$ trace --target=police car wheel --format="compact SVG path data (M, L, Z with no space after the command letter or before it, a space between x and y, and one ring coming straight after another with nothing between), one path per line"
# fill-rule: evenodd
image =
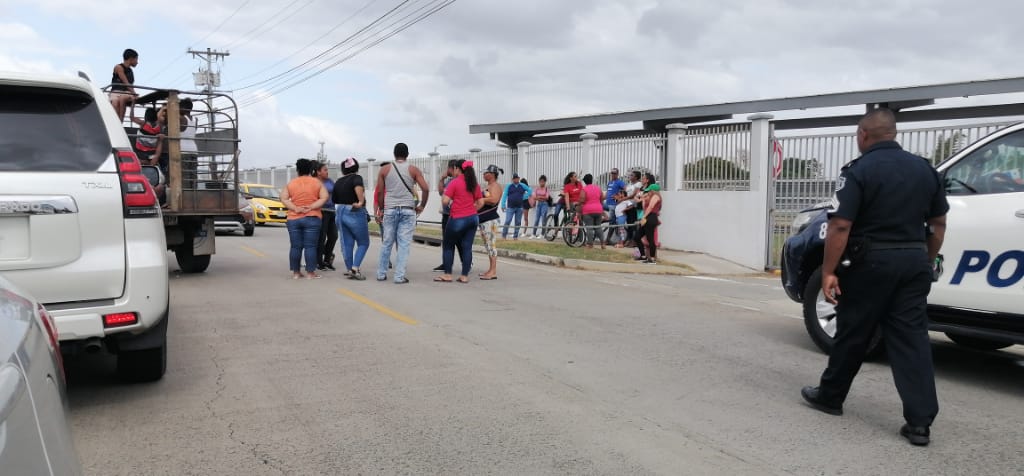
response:
M999 350L1014 345L1013 342L1009 342L985 339L968 336L952 333L946 333L948 338L959 345L979 350Z
M806 330L816 346L826 354L830 354L833 347L836 330L836 324L837 314L834 306L826 301L821 288L821 271L819 267L809 277L803 293L803 316ZM866 358L872 358L881 354L884 349L880 328L873 334L867 349Z

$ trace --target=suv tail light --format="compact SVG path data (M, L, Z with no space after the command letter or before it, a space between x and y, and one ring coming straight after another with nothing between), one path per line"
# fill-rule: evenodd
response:
M132 312L128 312L126 313L121 313L107 314L103 316L104 326L107 327L117 327L136 324L138 320L136 313Z
M48 335L50 346L55 359L58 370L63 379L65 374L61 351L59 343L59 338L54 321L42 304L38 304L38 310L39 316Z
M142 172L142 166L133 150L127 149L114 149L122 188L125 218L154 217L159 215L158 203L156 194L147 178Z

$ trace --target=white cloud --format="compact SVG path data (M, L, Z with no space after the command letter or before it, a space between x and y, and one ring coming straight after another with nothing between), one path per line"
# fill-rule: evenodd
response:
M486 136L468 136L467 124L526 120L585 114L1023 75L1016 50L1024 35L1016 19L1024 16L1024 2L977 0L968 7L952 0L853 0L841 3L806 0L711 0L684 2L673 0L594 0L589 2L534 0L463 0L319 77L242 111L244 162L278 165L315 152L321 139L339 155L386 157L395 141L407 141L417 155L444 141L452 152L489 144ZM238 39L269 19L273 25L291 12L279 12L287 2L252 2L208 39L198 44L243 2L178 1L174 9L126 0L15 0L41 10L49 20L0 28L0 65L45 68L62 63L55 51L27 53L15 45L52 37L47 29L61 24L84 29L86 20L106 35L102 59L123 48L126 35L145 45L141 31L158 27L159 45L173 45L176 52L190 45L221 48L234 43L224 70L226 87L248 82L239 80L299 50L367 4L367 0L304 1L295 5L304 7L272 29L243 42ZM348 36L399 2L378 2L303 52L256 78L264 78L295 65ZM140 79L174 58L146 51ZM159 80L170 80L195 64L190 59ZM121 9L147 21L127 21L109 12ZM106 74L113 60L92 68Z

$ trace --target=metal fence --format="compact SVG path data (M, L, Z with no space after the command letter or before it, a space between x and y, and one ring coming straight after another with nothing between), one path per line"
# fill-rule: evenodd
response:
M625 180L629 172L636 170L646 173L653 173L660 181L665 168L665 153L666 139L665 135L659 134L617 139L601 140L596 141L593 147L594 165L594 170L589 172L594 174L596 183L603 185L609 181L609 171L613 168L620 169L620 177Z
M546 175L552 190L560 190L565 176L571 171L580 172L586 167L582 143L563 143L559 144L546 144L530 146L525 154L521 152L519 156L519 172L521 176L529 178L529 183L534 184L540 175Z
M688 129L685 134L679 137L682 154L682 190L697 191L750 190L749 157L751 136L749 124L730 124L718 126Z
M785 239L797 231L793 229L792 222L802 210L827 201L833 197L837 179L844 165L859 156L855 132L832 134L776 137L782 153L783 162L780 176L775 180L773 200L770 204L768 264L772 268L779 268L781 247ZM936 165L972 143L1018 121L907 129L899 131L896 139L905 150L926 158Z

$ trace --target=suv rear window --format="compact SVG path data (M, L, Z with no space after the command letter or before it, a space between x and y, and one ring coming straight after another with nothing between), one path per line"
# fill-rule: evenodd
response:
M99 109L91 95L78 91L53 88L38 88L14 86L0 86L0 97L5 98L0 103L0 171L26 171L30 172L51 171L74 172L95 171L108 159L113 150Z

